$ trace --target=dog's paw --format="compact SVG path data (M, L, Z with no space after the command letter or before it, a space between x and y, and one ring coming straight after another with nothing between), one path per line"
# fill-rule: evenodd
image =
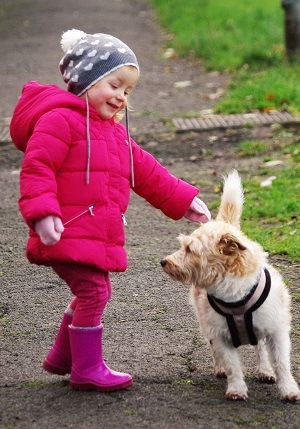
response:
M280 391L282 401L294 403L300 401L300 390L295 380L293 378L288 382L290 383L284 383L284 384L279 382L278 386Z
M227 377L226 371L224 369L220 369L215 371L215 376L218 378L226 379Z
M259 373L258 376L259 381L263 383L269 384L273 384L277 381L276 380L275 376L270 374L264 373Z
M300 401L300 392L296 393L292 393L282 396L282 400L285 402L295 403Z
M245 393L244 393L232 392L234 391L229 392L227 391L225 396L226 398L227 399L237 401L245 401L248 397L249 396Z
M246 383L241 379L230 383L229 381L226 392L225 397L230 400L239 401L243 400L245 401L248 397L247 393L248 389Z

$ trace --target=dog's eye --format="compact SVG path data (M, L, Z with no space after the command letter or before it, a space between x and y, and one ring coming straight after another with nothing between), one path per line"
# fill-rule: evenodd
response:
M185 252L188 253L192 252L191 251L189 246L186 246L185 248Z

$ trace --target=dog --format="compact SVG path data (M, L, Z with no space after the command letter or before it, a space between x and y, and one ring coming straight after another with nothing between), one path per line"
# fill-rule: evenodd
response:
M162 269L173 279L189 286L189 298L203 333L212 349L214 372L217 377L227 378L226 398L232 400L246 400L248 389L244 379L238 347L247 344L254 344L257 361L257 371L260 381L268 383L277 383L282 400L293 402L300 401L300 390L291 372L290 363L290 353L291 301L289 293L280 274L267 260L267 255L260 244L251 240L241 231L240 222L244 200L241 179L237 171L234 170L225 177L220 207L216 219L201 225L190 235L182 235L178 237L181 248L161 261Z

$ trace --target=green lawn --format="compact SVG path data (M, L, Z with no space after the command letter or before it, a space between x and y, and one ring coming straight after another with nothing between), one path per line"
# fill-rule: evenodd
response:
M269 139L262 141L255 141L247 140L239 142L239 156L246 158L257 156L261 156L266 163L275 159L283 162L284 167L277 167L273 170L263 165L256 170L243 169L240 173L242 177L245 196L245 202L242 217L242 229L248 236L262 244L265 250L272 254L285 255L295 261L300 259L300 229L299 224L300 202L300 144L299 139L295 144L295 137L293 133L279 131L275 137L276 141ZM262 187L261 183L271 176L275 177L271 186ZM220 202L220 197L212 203L210 208L216 210Z
M219 113L241 113L259 110L265 112L271 109L286 110L300 114L300 61L288 61L285 54L284 31L284 14L280 0L190 0L183 2L179 0L151 0L157 14L158 21L169 35L166 47L173 47L177 54L191 59L202 58L207 70L217 70L222 73L231 72L232 82L214 110ZM243 230L251 237L259 241L268 252L275 254L283 254L294 260L300 260L300 229L299 224L300 202L300 139L292 132L285 135L278 135L276 151L272 150L273 141L248 141L240 142L241 155L248 157L259 155L268 160L283 158L285 168L276 168L276 178L269 187L261 187L259 183L271 172L262 168L257 171L248 172L243 179L246 201L243 217Z
M246 112L274 108L279 110L286 109L300 113L300 65L298 61L291 64L286 60L284 36L284 13L280 0L225 0L191 0L184 2L177 0L151 0L157 11L158 21L171 36L167 46L173 47L179 56L188 56L192 58L202 58L207 69L234 73L234 79L223 99L216 108L217 112L229 113Z

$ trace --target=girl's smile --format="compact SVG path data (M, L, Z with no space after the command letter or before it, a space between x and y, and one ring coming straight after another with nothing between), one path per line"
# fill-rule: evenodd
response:
M138 70L132 66L125 66L116 70L103 78L91 87L88 91L89 104L96 110L100 118L105 120L110 119L127 106L127 99L129 94L137 83L139 76ZM85 98L85 93L80 97Z

